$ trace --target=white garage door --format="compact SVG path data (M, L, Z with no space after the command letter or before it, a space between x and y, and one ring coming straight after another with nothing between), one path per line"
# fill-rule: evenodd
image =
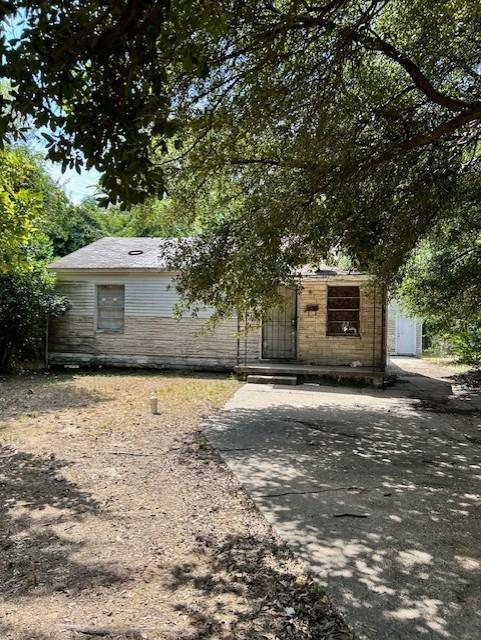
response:
M416 320L412 318L397 316L397 332L396 351L398 355L416 355Z

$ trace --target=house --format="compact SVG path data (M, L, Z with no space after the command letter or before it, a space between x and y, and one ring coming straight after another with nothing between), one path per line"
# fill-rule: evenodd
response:
M67 313L51 322L49 333L49 361L54 364L70 364L235 370L243 378L250 374L287 374L307 380L326 376L340 378L360 378L377 383L382 382L386 356L385 306L384 296L365 274L330 268L299 274L299 287L281 291L286 303L274 310L260 325L252 325L246 317L232 316L207 329L205 321L212 313L206 308L195 317L184 315L179 321L173 318L174 306L178 299L174 281L176 274L169 270L160 255L165 240L161 238L103 238L52 263L49 268L56 274L58 289L69 299L71 307Z
M403 312L399 304L396 300L391 300L388 306L387 335L387 349L388 355L408 356L422 357L422 322L420 318L408 316Z

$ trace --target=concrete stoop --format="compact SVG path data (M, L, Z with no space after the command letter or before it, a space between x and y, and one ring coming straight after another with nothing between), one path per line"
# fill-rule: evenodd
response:
M297 376L281 375L260 375L253 374L249 375L248 374L246 379L247 383L264 384L294 385L297 385Z
M377 388L383 388L386 372L368 367L333 366L323 365L310 365L302 363L290 362L281 363L256 361L249 363L239 364L234 368L239 380L244 381L271 384L275 383L291 385L309 383L329 385L330 384L339 384L353 386L369 386Z

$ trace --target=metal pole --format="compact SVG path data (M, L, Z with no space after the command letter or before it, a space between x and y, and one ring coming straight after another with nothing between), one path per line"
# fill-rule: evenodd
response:
M386 289L383 285L382 294L382 334L381 357L381 362L382 370L385 371L386 369L387 359L386 355L387 351L386 346L386 304L387 298Z
M49 329L48 314L46 317L45 342L45 355L44 353L45 368L48 369L49 367L49 363L48 352L49 346L48 335Z
M239 365L240 363L240 322L239 313L237 310L236 314L237 318L237 345L236 364Z
M244 344L244 365L247 366L247 329L248 325L247 318L247 313L246 311L244 315L245 317L245 324L244 331L245 329Z
M376 370L376 314L377 308L376 304L377 300L377 293L376 284L374 284L374 304L373 333L373 371Z

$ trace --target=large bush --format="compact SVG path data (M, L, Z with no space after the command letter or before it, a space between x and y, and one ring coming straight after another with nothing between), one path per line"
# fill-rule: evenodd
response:
M460 325L457 329L452 330L447 337L452 347L455 354L459 361L477 368L481 368L481 322L474 322L472 323Z
M55 292L52 279L41 265L36 265L29 271L16 270L4 275L0 275L0 370L10 370L23 361L40 359L44 354L45 337L48 317L54 317L64 312L69 307L66 299Z
M446 223L442 232L435 235L428 241L424 242L413 255L405 270L405 276L397 296L409 312L422 317L434 348L442 346L441 351L454 356L461 362L478 368L481 367L481 300L480 296L481 260L481 209L477 203L472 209L461 211L458 223Z

